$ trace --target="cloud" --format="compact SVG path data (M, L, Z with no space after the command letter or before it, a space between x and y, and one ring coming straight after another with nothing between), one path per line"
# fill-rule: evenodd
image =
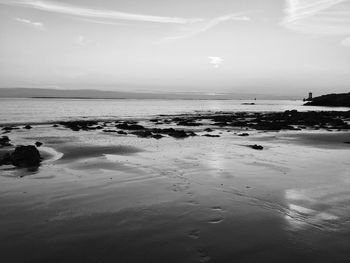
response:
M41 22L34 22L28 19L19 18L15 18L15 20L21 23L29 25L36 29L40 30L44 30L45 29L44 26Z
M229 15L224 15L210 20L208 21L199 22L183 29L179 34L173 36L167 37L163 39L163 42L166 42L185 38L193 36L204 32L220 24L221 23L229 21L250 21L250 18L244 15L240 14L227 14Z
M204 21L200 18L187 18L177 17L157 16L141 14L129 13L117 11L107 10L93 9L80 6L62 3L54 1L21 0L0 0L0 4L30 8L48 12L63 14L67 15L84 17L89 18L99 18L115 20L121 20L138 21L160 23L186 24Z
M220 68L219 67L224 60L223 58L216 56L208 56L208 58L210 61L209 63L213 65L215 69L216 68Z
M182 25L184 26L182 32L174 36L167 37L161 41L170 41L190 37L206 31L214 27L223 22L230 21L249 21L250 18L242 14L230 14L221 16L210 20L202 18L186 18L180 17L158 16L142 14L131 13L109 10L94 9L81 6L57 2L58 1L24 0L0 0L0 4L34 9L54 13L68 15L81 19L85 19L93 23L113 25L117 25L118 21L137 21L159 23Z
M350 9L349 0L286 0L286 6L285 13L286 15L281 23L285 28L299 32L323 36L346 36L350 34Z

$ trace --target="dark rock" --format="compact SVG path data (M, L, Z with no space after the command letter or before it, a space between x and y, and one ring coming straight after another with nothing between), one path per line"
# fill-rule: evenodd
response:
M102 130L102 132L109 133L115 133L118 131L114 130Z
M32 126L31 125L28 125L24 126L24 129L32 129Z
M170 132L169 131L168 135L175 138L185 138L190 136L183 130L174 130Z
M123 131L117 131L118 134L123 135L127 135L127 133Z
M120 124L115 125L117 128L125 130L143 130L146 128L141 125L133 124L129 124L125 122Z
M92 126L97 125L97 121L80 120L78 121L70 121L60 122L59 124L63 125L65 127L70 129L74 131L85 130L90 130L95 128L91 127Z
M214 131L210 128L207 128L203 131L208 132L212 132Z
M142 131L136 131L131 133L138 136L138 137L145 138L151 137L153 136L152 132L148 131L149 130L146 130Z
M51 127L59 127L59 125L55 124Z
M7 127L3 127L2 130L6 131L10 132L9 131L18 129L20 128L9 126L5 126Z
M156 139L160 139L164 137L163 135L159 134L156 134L152 135L152 138Z
M39 147L43 145L43 143L38 141L36 143L35 141L35 146Z
M0 156L0 166L5 165L10 165L11 163L11 157L10 153L6 153L2 156Z
M11 164L18 167L24 167L37 166L39 165L41 161L41 157L39 152L35 146L29 145L27 146L17 146L14 151L11 155L10 160L11 158Z
M0 139L0 147L3 147L12 146L12 143L11 145L10 140L8 136L2 136Z
M260 145L254 144L255 145L250 145L249 147L255 150L263 150L264 148L264 147Z
M208 137L220 137L220 135L204 134L203 136Z
M249 134L247 133L242 133L238 134L238 136L245 137L245 136L249 136Z

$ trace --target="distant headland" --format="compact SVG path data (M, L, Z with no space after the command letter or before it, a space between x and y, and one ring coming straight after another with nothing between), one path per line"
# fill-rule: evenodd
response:
M309 101L303 105L308 106L319 106L338 107L350 107L350 91L349 93L331 94L324 95L316 97L309 99L306 100Z
M159 99L174 100L178 99L185 100L254 100L255 98L259 100L300 100L300 97L296 96L273 94L242 93L216 93L194 92L137 92L117 91L105 90L83 89L55 89L33 88L18 88L15 87L11 88L0 88L0 98L30 98L53 99Z

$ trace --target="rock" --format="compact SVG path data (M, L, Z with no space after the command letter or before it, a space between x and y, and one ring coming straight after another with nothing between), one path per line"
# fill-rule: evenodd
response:
M210 128L207 128L203 131L208 132L212 132L214 131Z
M96 121L90 121L80 120L78 121L70 121L60 122L59 124L63 125L64 127L69 128L74 131L85 130L91 130L96 128L90 127L98 124L97 123Z
M129 124L125 122L124 123L115 125L117 128L125 130L143 130L146 128L141 125L135 124Z
M10 160L11 158L11 164L17 167L26 167L37 166L39 165L41 161L41 157L39 152L36 147L32 145L27 145L29 146L17 146L14 151L11 155Z
M247 133L242 133L238 134L238 136L245 137L245 136L249 136L249 134Z
M264 147L260 145L254 144L255 145L250 145L249 147L255 150L263 150L264 148Z
M152 138L156 139L160 139L164 137L163 135L159 134L156 134L152 135Z
M12 130L18 129L20 128L9 126L5 126L7 127L3 127L2 130L9 132Z
M12 146L12 143L11 145L10 140L8 136L2 136L0 139L0 147L5 147Z
M0 166L5 165L10 165L11 163L11 158L10 153L5 153L4 155L0 157Z
M32 126L31 125L28 125L24 126L24 129L32 129Z
M127 133L123 131L117 131L118 134L123 135L127 135Z
M220 137L220 135L204 134L203 136L208 137Z
M55 124L51 127L60 127L56 124Z
M139 137L144 138L152 137L153 134L151 134L153 133L147 130L143 130L145 131L136 131L131 133Z
M183 130L174 130L170 132L169 131L168 135L175 138L185 138L190 136Z
M108 130L104 129L103 131L102 129L102 132L109 133L115 133L118 131L114 130Z
M35 146L38 147L42 146L44 144L41 142L37 141L36 143L35 141Z

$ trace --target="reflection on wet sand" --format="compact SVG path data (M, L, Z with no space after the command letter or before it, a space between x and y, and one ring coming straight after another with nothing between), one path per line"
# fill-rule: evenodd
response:
M293 230L301 230L308 227L315 227L326 230L340 230L344 223L348 222L350 213L350 209L347 205L350 200L350 196L349 185L345 184L346 185L335 185L312 188L304 189L289 189L285 191L285 196L289 211L286 218Z

